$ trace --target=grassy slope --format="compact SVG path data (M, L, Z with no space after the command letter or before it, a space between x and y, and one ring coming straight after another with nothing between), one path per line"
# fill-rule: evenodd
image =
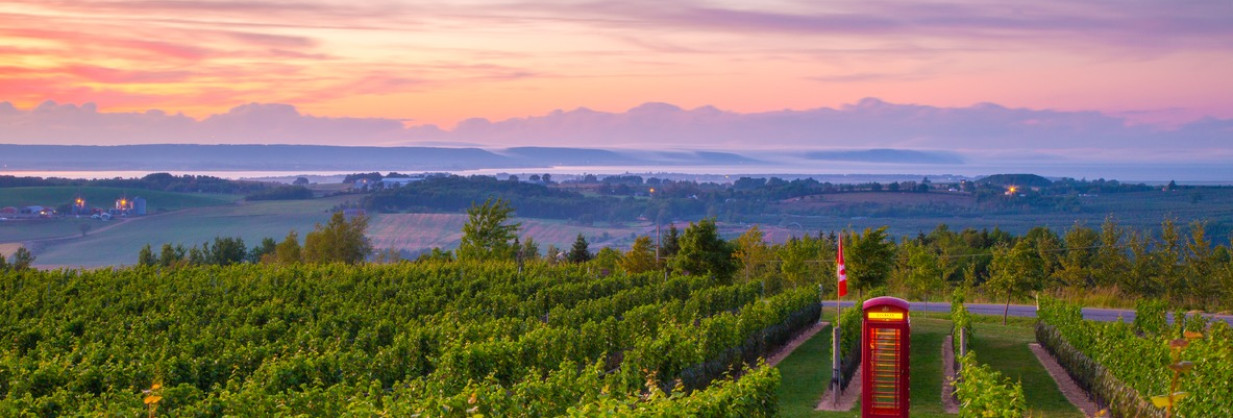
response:
M48 219L12 220L0 222L0 243L14 243L29 240L61 237L80 234L80 224L88 224L92 229L104 227L107 223L87 218L82 219Z
M1082 416L1061 394L1053 381L1026 346L1034 339L1031 326L1016 322L1006 327L994 324L978 323L975 349L980 360L1014 379L1022 380L1033 416ZM779 391L780 411L786 417L859 417L859 401L851 412L825 412L813 410L830 379L830 354L831 335L828 328L804 344L779 365L783 380ZM940 400L942 372L941 345L943 338L950 333L951 322L947 320L915 318L912 323L911 374L911 416L916 417L954 417L943 412Z
M318 223L325 223L330 216L329 209L342 202L346 198L327 198L304 201L272 201L252 202L228 206L190 209L132 220L107 231L92 234L87 237L49 246L36 253L38 265L45 266L87 267L135 263L138 251L147 243L157 250L164 243L181 243L190 246L211 240L215 237L241 237L250 246L257 244L264 236L280 240L292 229L298 231L301 239Z
M91 207L111 207L115 199L125 194L130 197L143 197L147 199L149 213L156 214L160 212L194 208L223 206L232 204L240 196L230 195L173 193L167 192L100 187L26 187L22 188L0 188L0 207L37 205L54 207L69 202L79 195L85 198ZM43 219L11 220L0 223L0 243L6 243L71 236L80 234L80 224L87 224L93 230L108 226L108 223L86 218L64 218L60 219Z
M71 202L76 196L80 195L85 198L90 206L104 208L112 207L115 200L123 195L130 197L141 197L146 198L149 212L153 213L163 210L176 210L195 207L226 205L238 200L241 196L235 195L184 193L102 187L21 187L19 188L0 188L0 206L15 206L38 205L54 207Z

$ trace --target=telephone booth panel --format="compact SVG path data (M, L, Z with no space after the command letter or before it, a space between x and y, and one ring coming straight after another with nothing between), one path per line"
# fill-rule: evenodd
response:
M901 299L890 297L877 297L863 303L862 344L862 417L908 417L909 407L909 351L910 335L908 303Z

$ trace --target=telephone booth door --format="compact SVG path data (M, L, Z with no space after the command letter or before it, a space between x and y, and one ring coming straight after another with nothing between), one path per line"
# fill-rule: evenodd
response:
M908 303L901 299L890 297L878 297L867 301L863 304L862 345L862 417L908 417L909 407L909 351L910 335Z

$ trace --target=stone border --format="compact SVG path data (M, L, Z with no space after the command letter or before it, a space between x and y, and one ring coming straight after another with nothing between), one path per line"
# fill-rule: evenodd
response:
M1087 416L1095 416L1100 409L1094 401L1089 393L1081 389L1066 371L1044 347L1037 343L1029 343L1029 347L1057 384L1059 389L1068 400L1072 404Z

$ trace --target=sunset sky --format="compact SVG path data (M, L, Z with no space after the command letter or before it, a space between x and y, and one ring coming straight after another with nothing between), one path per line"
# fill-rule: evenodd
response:
M705 106L742 114L852 106L866 98L943 108L966 108L989 102L1008 108L1073 112L1092 111L1136 125L1168 130L1206 118L1233 119L1233 2L1226 0L1030 1L1014 5L992 0L947 1L635 0L607 1L376 1L345 0L245 1L8 0L0 4L0 102L10 102L10 111L28 111L47 101L73 105L96 104L91 110L106 113L159 111L201 120L249 103L289 104L304 115L332 118L376 118L400 121L404 127L432 124L448 131L469 117L499 121L583 108L620 113L649 102L668 103L687 110Z

